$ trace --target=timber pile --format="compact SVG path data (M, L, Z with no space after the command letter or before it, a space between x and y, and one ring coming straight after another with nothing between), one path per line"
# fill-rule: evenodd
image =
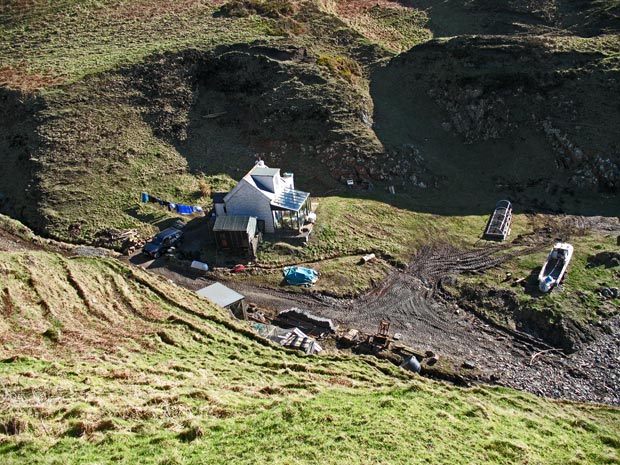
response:
M95 246L116 249L127 255L131 255L137 250L141 248L146 242L135 228L123 231L120 231L113 228L109 228L98 232L94 244Z

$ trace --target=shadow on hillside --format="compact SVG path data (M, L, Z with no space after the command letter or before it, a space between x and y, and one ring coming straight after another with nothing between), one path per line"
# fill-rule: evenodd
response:
M341 182L349 169L364 173L366 166L355 166L360 136L337 127L337 117L326 126L324 120L333 117L334 107L325 113L322 103L302 88L316 85L321 76L301 65L297 72L265 55L232 51L220 60L204 56L184 58L195 64L191 81L182 81L193 97L177 116L170 112L176 97L154 113L150 123L161 122L153 130L174 143L194 174L227 175L238 181L252 166L260 154L269 166L295 173L295 186L316 196L364 197L418 212L455 216L489 214L499 199L511 199L516 213L548 213L619 216L618 196L577 191L569 179L578 167L558 170L558 157L540 126L546 118L575 125L584 122L573 116L576 107L589 110L585 118L616 122L619 112L608 103L614 100L615 89L597 84L600 75L573 81L556 76L594 61L596 53L552 54L540 44L495 37L454 39L450 42L422 44L371 73L370 95L374 104L374 132L386 151L370 160L380 169L386 164L388 175L373 176L374 190L363 189L361 174L350 189ZM316 148L340 131L350 144L344 155L330 154L331 158L343 156L341 173L318 160L326 155ZM581 140L605 141L603 145L593 145L592 154L613 140L613 133L604 123L598 127L584 125L574 134L583 136ZM462 123L451 121L446 108L453 106L467 117L462 132L453 129ZM569 97L577 102L567 110L552 110L547 100L562 102ZM184 137L174 136L177 127L183 127ZM146 216L139 220L154 223L158 219ZM345 100L331 99L331 104L345 105ZM479 130L479 137L466 138ZM158 90L164 96L169 89ZM140 212L128 212L137 218ZM506 131L493 127L504 125Z
M606 194L601 191L617 189L598 168L596 153L603 153L615 143L609 124L620 117L618 108L609 104L616 89L607 87L598 81L605 75L584 75L577 80L553 78L561 71L568 71L596 60L593 53L555 54L545 47L525 41L500 38L459 38L443 43L427 43L399 56L372 73L370 91L374 104L374 131L388 153L400 156L409 170L394 186L395 195L386 199L389 203L418 211L447 215L489 214L499 199L511 199L516 213L547 213L616 216L620 215L619 194ZM592 156L576 161L554 149L555 140L543 131L543 123L569 130L570 147L577 146ZM578 190L579 173L593 173L587 182L598 183ZM567 102L566 107L548 105L548 101ZM597 125L587 124L591 117L602 123ZM619 163L618 157L611 156L612 163Z
M498 2L494 0L476 0L468 2L457 0L410 0L405 3L409 6L425 10L429 17L428 26L436 37L451 37L463 35L505 35L529 33L543 33L559 29L583 36L592 36L600 34L617 32L620 28L620 5L613 2L577 2L565 1L560 4L555 0L540 0L536 2Z

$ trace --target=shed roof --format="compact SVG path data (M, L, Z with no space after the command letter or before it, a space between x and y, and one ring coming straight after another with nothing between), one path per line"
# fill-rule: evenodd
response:
M218 216L213 227L213 231L232 231L247 232L249 236L254 236L257 228L257 221L256 217L246 216Z
M271 202L272 209L280 210L282 209L292 211L298 211L308 198L310 194L306 192L296 190L288 188L277 194Z
M245 298L246 297L225 286L220 283L216 283L196 291L200 295L206 298L215 304L225 308Z

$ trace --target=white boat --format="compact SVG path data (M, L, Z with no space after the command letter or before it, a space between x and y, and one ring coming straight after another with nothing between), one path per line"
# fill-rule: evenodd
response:
M549 254L543 266L539 275L539 289L543 292L548 292L562 281L563 278L573 254L573 246L567 243L556 243L555 245Z

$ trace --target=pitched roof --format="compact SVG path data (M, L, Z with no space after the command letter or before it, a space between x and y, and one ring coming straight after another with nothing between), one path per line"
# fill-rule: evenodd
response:
M237 195L238 192L243 190L244 186L249 186L249 187L270 200L274 197L274 194L265 188L265 186L260 182L260 178L258 175L257 178L259 180L258 184L252 175L254 171L259 170L265 169L272 170L268 168L263 168L255 167L247 173L231 191L226 194L224 198L224 202L228 202L232 198Z

